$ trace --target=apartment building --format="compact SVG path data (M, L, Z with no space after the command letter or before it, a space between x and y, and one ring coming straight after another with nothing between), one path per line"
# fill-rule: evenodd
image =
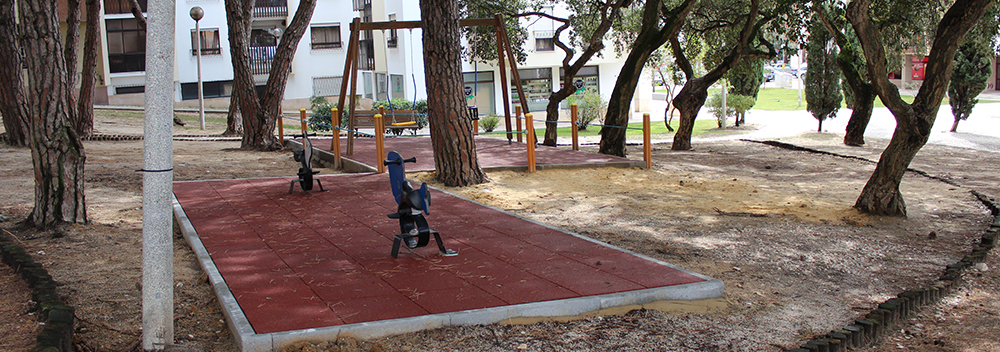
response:
M420 19L419 2L400 0L318 0L310 25L298 46L287 83L284 107L289 108L307 107L309 98L315 96L335 97L340 94L344 69L350 32L349 26L355 17L365 21L416 21ZM224 0L177 0L175 19L175 100L179 106L196 106L198 79L196 41L201 41L202 78L207 108L226 108L232 91L232 70ZM401 98L416 100L426 99L421 29L402 29L361 32L357 90L353 93L364 101ZM109 105L143 105L145 62L145 34L131 13L128 0L104 0L102 46L104 62L101 84L107 92ZM529 58L518 69L530 111L543 111L550 92L560 89L563 53L554 46L553 35L559 24L549 19L535 16L520 19L530 34L524 48ZM278 43L300 0L256 0L250 43L251 69L258 84L264 85ZM465 62L462 67L469 105L477 105L482 114L503 113L499 68L488 63ZM601 57L596 57L579 73L576 84L586 89L595 89L607 98L613 88L624 58L607 48ZM651 97L651 85L639 85L636 108ZM199 21L200 33L195 33L195 22L190 16L191 9L197 6L204 10L204 17ZM569 13L563 8L551 6L542 10L563 18ZM145 8L147 0L139 0L140 7ZM518 93L512 88L513 105Z

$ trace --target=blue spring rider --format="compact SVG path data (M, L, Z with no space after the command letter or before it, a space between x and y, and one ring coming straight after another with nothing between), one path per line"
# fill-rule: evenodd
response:
M404 163L411 162L416 162L416 158L403 159L396 151L388 152L387 159L383 162L388 168L392 193L398 205L397 212L388 214L388 218L399 219L400 232L394 238L391 254L393 258L397 258L401 243L405 243L406 247L412 249L423 247L429 243L430 235L433 235L441 255L446 256L454 256L458 254L455 250L446 249L443 244L440 235L437 231L430 229L424 215L429 215L429 208L431 200L426 183L422 183L420 189L414 189L410 182L405 179L405 170Z

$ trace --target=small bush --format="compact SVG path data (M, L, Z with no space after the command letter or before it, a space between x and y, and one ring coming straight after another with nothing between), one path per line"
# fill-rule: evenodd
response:
M315 131L331 131L332 127L331 120L331 109L336 107L336 105L328 101L325 97L319 96L314 96L309 99L311 104L310 109L312 112L308 119L310 123L309 128ZM346 127L346 119L343 118L345 114L341 113L342 118L339 124L342 127Z
M746 112L748 110L753 107L755 100L753 97L735 94L727 94L726 101L727 102L726 117L734 117L743 116ZM708 107L708 111L716 117L720 128L722 127L722 122L723 118L722 111L722 91L713 93L704 106Z
M578 107L578 122L579 130L586 130L588 125L595 122L603 122L603 119L606 115L608 107L608 102L603 100L598 92L589 89L581 93L575 94L566 99L569 104L575 103Z
M404 98L394 99L389 101L383 100L376 101L372 104L373 110L377 110L381 105L386 111L390 110L390 105L392 110L414 110L418 115L415 119L418 129L426 127L429 124L426 116L427 112L427 104L426 100L420 100L415 103Z
M496 129L500 122L500 118L497 116L492 114L480 119L479 126L487 133L492 132Z

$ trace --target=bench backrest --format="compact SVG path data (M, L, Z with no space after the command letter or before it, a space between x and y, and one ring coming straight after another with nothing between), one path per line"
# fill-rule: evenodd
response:
M394 123L398 123L411 122L415 121L419 113L413 110L396 110L394 111L385 111L383 115L385 126L390 126ZM355 123L355 128L374 128L374 115L380 112L376 110L356 110L354 113Z

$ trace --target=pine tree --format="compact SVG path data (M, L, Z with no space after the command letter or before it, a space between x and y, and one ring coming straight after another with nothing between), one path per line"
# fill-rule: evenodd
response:
M838 51L832 37L819 20L814 20L810 28L809 40L807 46L807 56L808 70L805 77L805 92L807 108L819 122L818 132L822 132L822 124L825 119L835 117L842 100L840 80L840 72L837 62Z
M954 122L950 131L956 133L959 122L968 118L978 101L977 97L984 89L991 73L990 66L990 61L987 55L989 48L980 43L966 41L959 49L955 56L951 80L948 86L948 95L954 118Z

